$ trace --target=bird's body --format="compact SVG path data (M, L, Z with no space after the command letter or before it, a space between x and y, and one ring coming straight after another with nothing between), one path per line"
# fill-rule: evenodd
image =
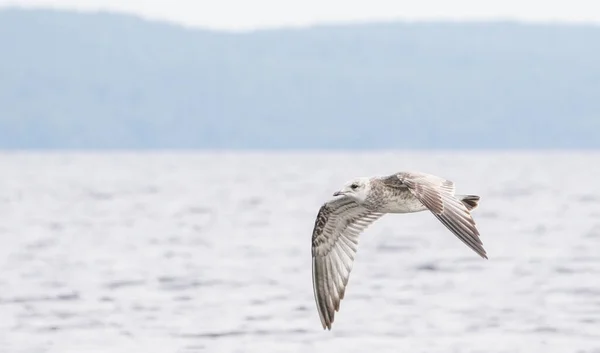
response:
M370 197L386 200L380 203L376 209L378 211L386 213L410 213L423 211L427 209L407 188L395 187L393 184L395 180L388 178L375 177L370 180L375 190L381 190Z
M336 192L333 196L343 196L329 201L322 205L318 213L312 235L313 279L313 286L316 304L323 327L330 329L334 318L334 312L339 310L340 302L343 298L357 249L359 236L369 225L386 214L391 213L399 214L429 211L464 243L483 258L488 258L479 238L479 233L469 212L478 206L479 197L474 195L455 195L454 185L451 181L432 175L419 172L401 172L387 176L365 177L355 179L347 183L342 190Z

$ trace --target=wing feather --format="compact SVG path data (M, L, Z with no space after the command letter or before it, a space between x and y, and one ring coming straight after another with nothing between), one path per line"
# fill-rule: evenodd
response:
M482 243L479 232L476 227L476 224L467 208L455 195L455 187L453 182L433 175L422 173L410 172L396 174L402 183L410 190L412 194L428 208L441 223L445 226L465 244L483 258L487 259L487 255Z
M339 311L340 303L344 296L357 249L359 236L368 226L381 217L383 213L372 212L346 197L342 197L324 204L318 212L312 236L312 272L314 296L320 319L324 329L330 329L334 320L335 311Z

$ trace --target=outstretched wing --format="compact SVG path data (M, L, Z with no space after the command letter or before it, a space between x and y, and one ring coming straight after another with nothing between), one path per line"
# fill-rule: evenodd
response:
M427 207L434 215L442 223L465 244L483 258L487 259L486 252L480 239L480 235L475 223L470 213L464 204L459 199L455 197L455 187L453 182L433 175L423 173L411 172L405 172L396 174L401 183L407 187L415 197Z
M312 275L314 295L321 322L324 328L330 329L334 319L335 311L339 311L340 302L343 298L357 249L359 234L384 214L372 212L359 205L348 197L343 197L324 204L320 209L316 219L312 237Z

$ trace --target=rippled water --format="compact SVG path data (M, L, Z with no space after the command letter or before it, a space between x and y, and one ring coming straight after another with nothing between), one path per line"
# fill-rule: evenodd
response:
M0 352L314 352L600 352L600 153L400 152L372 153L212 153L0 154ZM363 233L347 292L331 331L322 330L314 302L311 280L310 236L318 207L347 179L360 175L385 174L414 168L454 180L459 193L474 193L483 197L475 215L490 260L482 260L427 213L385 216Z

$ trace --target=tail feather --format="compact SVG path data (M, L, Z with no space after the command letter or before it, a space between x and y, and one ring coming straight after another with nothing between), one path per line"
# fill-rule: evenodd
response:
M469 212L473 210L473 209L477 208L480 200L480 197L476 195L457 195L457 196L467 208Z

